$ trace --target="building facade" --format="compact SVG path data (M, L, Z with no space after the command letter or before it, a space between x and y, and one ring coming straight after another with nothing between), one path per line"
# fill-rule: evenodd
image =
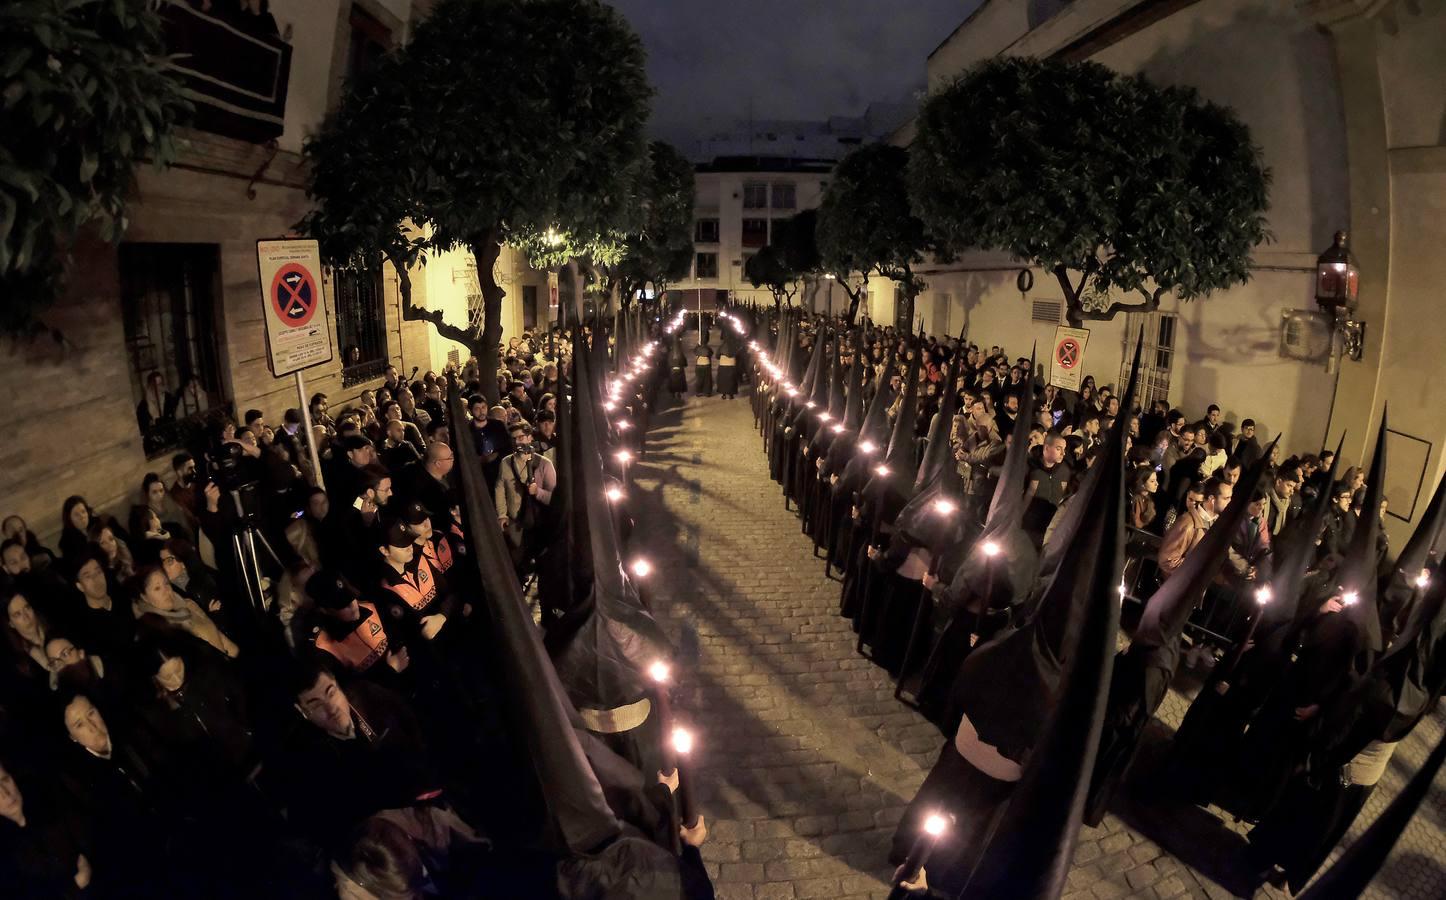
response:
M695 176L694 263L689 278L672 287L682 294L682 302L691 309L701 302L710 310L717 295L730 295L735 301L771 304L773 299L767 288L753 288L744 274L748 259L769 243L779 223L806 209L818 207L833 161L758 157L722 157L698 166Z
M1446 235L1446 132L1441 129L1446 89L1446 3L1246 0L1158 3L1122 0L1040 3L988 0L941 44L928 59L929 85L936 89L978 62L1001 54L1097 61L1125 74L1142 73L1158 83L1191 85L1208 99L1232 107L1249 126L1273 174L1268 224L1276 239L1256 249L1249 283L1190 303L1167 297L1158 311L1092 323L1084 367L1103 384L1117 382L1125 368L1127 342L1142 327L1146 335L1146 391L1195 417L1217 402L1229 421L1254 418L1268 439L1279 434L1287 454L1315 452L1345 435L1345 459L1358 464L1368 451L1382 408L1389 404L1388 530L1397 546L1420 516L1445 463L1446 421L1438 399L1446 395L1446 370L1434 313L1446 262L1438 249ZM1000 254L970 253L951 264L923 267L928 287L916 304L931 332L954 333L967 326L971 340L1023 352L1035 341L1046 348L1063 316L1063 296L1050 272L1035 270L1021 280L1021 264ZM1347 230L1361 273L1359 318L1367 322L1362 359L1327 363L1329 343L1305 348L1296 323L1313 321L1315 261L1337 230ZM892 292L880 284L870 291L875 321L892 321ZM910 141L911 125L894 134L898 144Z
M346 76L405 38L426 4L409 0L272 0L269 17L220 17L187 3L163 4L165 35L197 111L192 126L179 134L179 157L169 169L142 168L128 213L131 226L117 246L83 235L74 249L66 293L42 318L64 338L23 343L0 337L0 358L26 389L4 392L0 410L11 428L0 445L0 514L20 514L43 539L59 532L60 499L78 493L99 509L122 512L138 499L141 477L152 470L170 477L170 457L220 414L240 418L248 408L261 409L272 424L300 402L293 377L274 378L268 368L255 241L290 235L308 209L300 150L337 102ZM332 362L305 370L306 392L326 392L334 406L349 403L364 389L378 386L388 363L405 373L443 367L455 348L437 340L430 325L404 319L394 271L385 268L377 276L327 275L325 317L336 350ZM476 281L466 278L467 261L447 253L413 276L418 302L447 310L449 321L465 322ZM523 325L521 263L506 252L499 273L510 294L503 320L509 335ZM175 422L164 427L142 425L151 375L158 372L163 391L176 399Z

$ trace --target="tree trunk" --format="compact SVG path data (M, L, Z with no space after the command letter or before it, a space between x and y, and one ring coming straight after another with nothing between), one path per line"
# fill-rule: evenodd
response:
M461 344L482 363L482 350L484 343L475 333L466 328L446 323L442 310L430 310L412 305L412 285L406 258L389 254L388 259L397 273L402 315L405 321L423 321L431 323L438 335ZM500 340L500 295L498 305L498 336ZM491 271L490 266L487 271L490 279Z
M474 348L482 380L482 392L490 406L499 403L501 394L497 379L497 373L500 363L499 345L502 337L501 311L506 292L495 280L495 265L500 256L501 244L496 229L490 229L468 243L477 266L484 307L483 328Z

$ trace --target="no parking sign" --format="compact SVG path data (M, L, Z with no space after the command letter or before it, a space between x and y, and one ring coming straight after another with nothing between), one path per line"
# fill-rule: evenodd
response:
M268 363L273 375L279 377L319 364L329 362L333 357L333 346L324 308L325 304L319 248L316 240L262 240L257 242L257 254L268 351Z
M1083 358L1089 335L1089 330L1061 326L1056 329L1051 365L1050 384L1062 389L1078 391L1083 379Z

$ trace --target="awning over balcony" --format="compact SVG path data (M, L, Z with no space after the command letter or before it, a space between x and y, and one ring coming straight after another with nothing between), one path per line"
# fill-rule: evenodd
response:
M222 5L213 3L213 11L207 14L185 0L173 0L163 5L164 36L168 52L174 56L172 66L184 79L186 95L197 107L191 124L198 129L259 144L282 135L292 50L275 32L275 23L269 16L225 15L215 11Z

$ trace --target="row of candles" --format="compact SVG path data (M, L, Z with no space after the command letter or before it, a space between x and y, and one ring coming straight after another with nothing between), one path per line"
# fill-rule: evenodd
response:
M661 773L668 782L676 784L673 794L679 822L688 830L697 827L699 818L686 762L695 747L694 734L687 728L676 724L671 706L672 670L664 659L650 663L647 673L655 688L657 720L663 737ZM639 398L634 384L643 382L661 349L656 341L648 341L637 354L620 367L618 376L609 384L603 410L610 415L626 407L625 397ZM644 557L635 557L626 565L630 574L639 579L648 577L653 571L653 564ZM614 451L614 457L621 465L623 484L627 483L629 465L634 459L634 453L626 446ZM619 485L610 485L603 491L607 500L614 505L626 499L626 491ZM686 314L680 309L664 328L665 334L672 335L682 326ZM625 416L609 420L619 434L626 434L634 425Z
M918 834L904 863L896 873L890 900L904 897L908 886L913 886L937 844L947 831L952 817L936 811L926 814ZM798 397L799 388L786 379L784 371L754 339L747 343L759 366L788 397ZM934 510L941 515L952 515L959 507L948 498L939 498L934 503ZM721 315L740 335L746 336L746 329L736 317L723 311ZM981 548L987 557L995 557L1001 552L1000 546L992 541L985 541ZM872 441L864 440L857 445L858 451L871 456L880 449ZM881 462L874 469L878 475L887 476L891 470ZM841 421L830 425L835 433L843 434L847 429ZM827 425L832 415L825 410L817 413L818 419ZM807 409L815 409L817 404L811 400L804 403Z

